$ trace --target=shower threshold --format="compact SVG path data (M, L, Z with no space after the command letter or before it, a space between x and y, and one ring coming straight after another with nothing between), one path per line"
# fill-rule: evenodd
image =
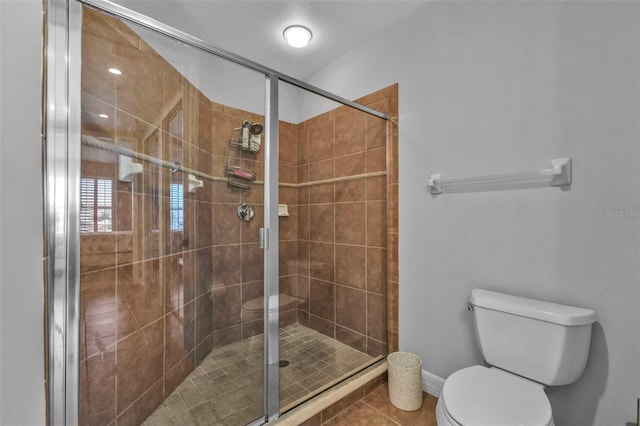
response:
M248 424L263 416L263 360L264 354L263 335L258 335L213 350L202 362L151 415L142 425L147 426L183 425L226 425L239 426ZM289 361L289 365L280 369L280 401L283 413L344 379L355 372L369 365L377 359L313 330L296 323L282 328L280 332L280 358Z

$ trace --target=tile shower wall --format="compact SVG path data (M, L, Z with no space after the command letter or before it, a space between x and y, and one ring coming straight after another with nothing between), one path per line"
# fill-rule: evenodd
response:
M314 185L298 188L298 258L299 262L298 293L305 302L299 306L299 322L373 356L386 354L388 349L397 350L397 175L393 164L397 164L397 134L393 137L395 125L373 116L344 106L298 124L298 183L312 182L372 172L387 171L385 176ZM363 104L388 114L397 122L397 86L391 86L359 100ZM387 321L392 328L388 334Z
M144 172L128 183L118 181L117 155L82 146L82 173L85 202L93 200L91 206L85 206L81 239L80 424L140 424L213 348L263 332L262 318L242 313L242 304L263 294L263 254L258 245L258 228L262 226L263 190L257 184L248 196L228 192L225 182L207 182L193 194L186 191L186 176L144 162ZM231 132L245 120L263 122L263 117L210 101L124 24L97 12L85 8L83 28L82 134L104 138L130 149L217 176L223 176L227 158L226 144ZM282 222L282 292L297 292L297 213L295 188L281 189L281 200L291 205L291 215ZM281 145L281 168L281 181L294 183L296 178L295 125L281 122ZM237 220L236 209L243 200L256 207L256 219L248 223ZM296 305L285 308L280 318L283 325L297 322ZM262 151L254 161L254 170L262 177L264 167ZM111 66L123 70L123 74L115 77L105 71ZM184 196L184 204L176 203L176 197ZM248 163L248 157L235 160Z

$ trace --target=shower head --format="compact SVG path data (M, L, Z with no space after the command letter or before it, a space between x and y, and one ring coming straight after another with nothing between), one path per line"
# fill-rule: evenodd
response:
M252 123L248 121L244 120L246 121L243 121L243 127L245 127L249 129L249 133L255 136L259 135L263 132L264 128L263 124L257 123Z

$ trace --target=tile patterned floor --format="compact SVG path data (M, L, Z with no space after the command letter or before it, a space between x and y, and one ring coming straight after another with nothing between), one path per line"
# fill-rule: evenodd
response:
M383 384L367 395L334 417L325 421L316 420L304 423L304 426L356 426L360 425L373 426L436 426L436 410L437 398L423 392L423 404L420 409L412 412L403 411L393 406L389 400L387 384Z
M259 335L213 350L203 361L145 422L143 426L190 425L230 425L235 426L247 424L260 417L263 411L263 336ZM370 361L371 357L337 341L299 324L294 324L281 329L280 358L289 361L289 366L280 369L281 393L281 406L285 407L308 395L312 392Z

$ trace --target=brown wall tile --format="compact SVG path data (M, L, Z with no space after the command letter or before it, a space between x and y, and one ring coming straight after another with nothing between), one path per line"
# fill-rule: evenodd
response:
M386 170L386 150L385 146L380 148L373 149L366 151L366 172L375 172L379 171Z
M310 218L310 241L329 242L334 242L334 204L318 204L309 206Z
M216 348L236 342L241 340L241 326L237 325L222 330L216 331L212 333L212 343L214 348Z
M80 270L82 273L102 269L116 267L116 237L112 234L82 234L80 240L80 249L82 254L80 262Z
M212 204L213 218L212 227L213 231L212 242L214 245L235 244L240 243L241 227L241 222L238 220L237 213L238 204Z
M118 307L115 290L116 286L116 277L115 268L81 275L80 314L80 360L102 353L116 341L116 326Z
M335 201L338 203L345 202L362 201L366 201L366 194L368 191L366 182L362 179L340 182L335 184Z
M196 243L195 248L202 248L212 246L212 204L204 202L195 202L195 212L196 216L195 218L197 226L196 232L194 234L194 238Z
M386 247L386 203L379 201L372 201L367 203L367 246Z
M195 346L195 331L196 309L196 303L192 301L177 310L170 313L165 316L165 349L165 371L170 369L191 352Z
M330 159L317 162L315 158L312 163L309 164L309 181L315 181L334 178L335 174L334 158L330 158Z
M322 122L309 125L309 132L308 136L309 140L309 158L318 161L328 159L334 157L334 126L332 121L327 122Z
M242 334L241 338L244 339L264 333L264 320L261 318L256 320L248 321L242 323ZM282 316L282 312L280 315Z
M368 216L367 211L367 207L366 203L356 202L354 203L344 203L336 204L335 211L335 221L336 232L335 239L336 243L365 245L366 241L366 220Z
M211 102L204 95L200 94L198 96L198 137L196 141L197 145L202 149L208 152L212 152L212 115Z
M329 183L327 184L322 184L314 185L308 188L309 192L309 202L313 204L322 203L335 203L334 184Z
M262 280L264 273L264 258L262 249L260 249L258 244L242 244L242 282L249 282Z
M388 299L387 309L388 327L389 330L397 333L399 330L398 322L399 302L399 296L398 292L399 288L398 283L389 280L388 285L388 291L387 295Z
M336 114L335 125L335 139L336 143L335 150L335 156L341 156L366 150L365 116L368 115L360 111L351 109L341 114Z
M387 250L383 248L377 248L367 247L367 269L366 273L367 287L367 291L379 294L386 294L387 290Z
M213 257L213 282L209 284L217 287L221 285L228 286L241 283L241 273L244 269L241 271L240 267L241 263L241 249L240 245L225 245L223 246L214 246L209 252Z
M240 324L240 310L242 303L242 294L240 285L213 288L212 300L208 302L213 304L213 330L221 330L236 325ZM208 333L203 333L204 338ZM201 303L206 303L206 300Z
M387 236L388 242L388 280L395 282L399 282L399 274L398 251L398 234L389 233Z
M196 345L200 344L212 333L213 327L213 323L215 320L219 320L219 317L214 316L212 300L213 296L211 292L207 292L195 300L195 312ZM236 306L239 304L236 300ZM219 304L215 307L218 308ZM234 286L238 288L240 286ZM237 298L239 302L239 296Z
M164 296L163 279L160 260L156 259L149 261L124 266L117 269L117 293L119 307L118 314L118 340L158 319L164 315Z
M222 270L219 264L213 265L213 252L211 247L194 251L195 269L195 297L199 296L210 290L213 282L225 282L222 278L229 278L225 275L226 269ZM216 255L216 258L224 268L229 266L220 260L219 260L221 256Z
M289 216L280 216L279 223L280 240L298 240L298 207L295 205L289 205L288 208Z
M143 393L163 376L163 343L164 335L163 330L164 320L159 320L129 336L118 343L117 356L118 361L117 368L118 391L117 398L117 410L120 414ZM146 355L141 358L140 353Z
M309 327L314 330L319 332L331 338L335 338L335 322L331 321L325 319L312 314L311 314L309 318Z
M334 299L335 295L335 285L329 282L311 279L310 284L310 313L332 322L334 321L335 309Z
M169 256L162 259L163 265L165 296L165 312L170 312L185 304L184 269L184 258L180 255L175 255L173 256Z
M297 258L298 250L298 241L284 241L279 243L279 272L280 276L284 276L293 275L297 273L298 269L298 262Z
M380 177L367 178L367 194L366 198L368 201L381 200L386 200L386 192L387 188L385 175Z
M309 147L308 128L297 125L298 137L296 147L297 145L297 157L298 164L309 164Z
M210 353L213 348L213 334L209 334L196 346L195 351L195 361L196 365L200 364L206 357Z
M315 242L311 242L309 246L310 272L310 277L323 280L330 282L334 281L334 245L332 244Z
M380 356L384 356L388 354L388 343L384 342L368 337L367 338L367 348L366 353L371 356L374 357Z
M298 276L298 291L297 295L300 300L299 309L306 312L309 312L310 285L310 278L307 276Z
M106 351L102 356L99 355L80 362L79 375L79 412L80 424L108 424L114 420L116 416L116 375L115 350Z
M388 352L390 353L395 352L399 350L399 337L398 332L390 331L389 330L388 336L389 334Z
M193 351L183 358L173 367L167 370L164 377L165 389L165 394L169 395L188 375L195 367L195 353Z
M336 323L345 327L363 334L366 334L367 318L367 296L366 292L356 289L337 285L335 290L336 310Z
M385 342L387 339L387 323L386 319L387 315L387 300L386 296L369 293L367 295L367 311L366 315L367 321L367 336L376 340Z
M366 145L367 149L370 149L385 146L386 138L386 121L380 118L369 115L366 118ZM371 107L376 109L376 106L380 107L382 103L378 103Z
M357 332L347 328L341 326L336 323L336 339L341 342L359 351L366 353L366 346L367 340L366 335Z
M365 247L361 246L357 246L336 244L335 248L336 254L336 274L335 279L336 283L358 288L365 289L366 285L365 279L367 275L365 271L366 267L365 251Z
M163 385L162 379L160 379L150 388L144 393L129 407L121 414L118 416L117 423L118 425L129 426L137 426L144 422L164 400Z

